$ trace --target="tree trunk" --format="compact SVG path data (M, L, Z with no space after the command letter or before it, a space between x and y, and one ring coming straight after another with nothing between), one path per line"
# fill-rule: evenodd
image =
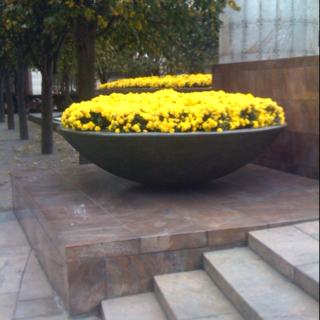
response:
M18 44L17 67L17 87L18 103L19 119L20 139L23 140L29 140L28 127L26 108L25 99L25 85L26 87L25 78L25 71L23 51L23 45L22 38L21 38Z
M70 80L69 75L66 75L65 83L66 89L66 94L69 95L70 93Z
M49 57L46 57L46 62L42 63L42 69L41 67L42 77L42 154L53 154L53 96L52 92L53 84L53 59Z
M85 18L79 18L76 25L75 36L76 43L77 47L78 65L78 92L80 101L87 101L92 99L95 95L95 55L96 33L96 26L91 24L92 23L87 22Z
M6 92L7 110L7 114L8 128L9 130L13 130L15 129L14 116L14 111L12 95L11 90L10 78L10 74L8 72L5 76L5 88Z
M5 108L4 104L3 89L3 77L1 73L0 74L0 123L5 123Z

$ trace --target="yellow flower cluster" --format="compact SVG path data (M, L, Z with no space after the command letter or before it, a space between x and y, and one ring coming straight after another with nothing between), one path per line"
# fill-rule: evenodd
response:
M195 87L210 87L212 82L212 74L198 74L196 75L191 75L173 76L169 75L161 78L157 76L149 77L143 77L132 79L123 79L113 82L104 84L100 86L100 89L128 88L172 88Z
M250 94L228 94L222 91L210 91L198 93L179 93L170 88L155 93L129 94L113 94L109 96L100 96L90 101L71 105L64 113L62 117L63 126L74 130L123 133L157 132L168 133L206 131L221 131L281 125L285 123L285 117L283 109L270 99L255 98Z

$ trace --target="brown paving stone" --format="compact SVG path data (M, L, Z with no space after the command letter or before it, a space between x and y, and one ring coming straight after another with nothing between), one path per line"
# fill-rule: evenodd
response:
M94 262L68 265L68 281L69 285L70 307L70 314L75 315L88 313L98 309L101 301L106 299L107 288L106 285L106 269L104 261Z
M0 294L0 310L1 320L12 320L14 315L17 297L17 293L12 293L8 294Z
M36 318L38 317L51 316L58 315L63 313L62 309L55 298L51 297L52 298L48 298L26 301L21 301L17 303L15 315L14 319Z
M171 273L188 271L200 269L202 265L202 253L216 249L213 247L205 247L207 248L164 252L139 255L109 259L106 261L107 279L107 298L113 298L153 291L153 278L155 275Z
M127 214L123 216L116 217L129 229L135 234L140 237L154 236L162 234L179 234L184 232L184 230L191 229L189 230L199 231L204 230L177 213L165 209L161 210L155 210L148 211L143 211L135 213Z
M144 319L149 320L167 320L167 318L153 293L147 293L123 298L113 299L103 302L102 307L104 319L109 320L140 320Z
M277 201L271 197L269 199L265 199L258 201L252 202L251 205L247 204L232 204L230 205L233 209L249 216L255 219L260 220L266 223L271 227L281 226L283 224L289 223L293 224L299 222L314 220L319 219L319 212L315 210L305 209L287 205L282 201L284 200Z
M223 179L198 188L166 189L150 188L126 181L104 172L93 165L54 171L48 170L30 173L13 174L16 213L33 246L36 250L49 278L67 306L72 302L76 312L88 312L95 308L97 297L85 304L77 289L70 289L67 277L67 268L75 288L90 285L90 276L82 280L76 271L82 265L83 269L94 270L94 266L104 260L107 267L107 285L106 292L109 297L115 297L152 290L152 277L158 273L186 271L201 267L201 253L207 251L210 245L212 250L219 248L246 244L248 231L261 229L274 225L290 224L319 218L319 213L315 213L317 202L311 201L319 190L319 184L313 181L257 166L250 165ZM300 195L300 202L292 199L294 194Z
M140 252L141 254L165 251L169 251L204 247L208 245L208 241L207 232L197 226L193 226L183 229L179 229L179 234L165 235L145 237L141 238L141 247Z
M50 297L53 297L54 294L52 288L47 279L34 253L32 253L29 258L23 277L20 289L19 296L19 301L28 300L32 300Z
M139 254L140 250L140 243L139 239L126 240L120 241L110 239L110 242L99 243L88 245L86 242L82 243L77 243L66 247L67 261L69 263L89 261L96 260L100 260L109 257L130 255L131 254ZM81 239L76 239L79 241Z

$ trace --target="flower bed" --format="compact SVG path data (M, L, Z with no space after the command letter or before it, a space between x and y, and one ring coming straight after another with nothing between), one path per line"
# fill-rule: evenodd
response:
M113 82L104 84L99 87L99 89L109 89L140 88L182 88L205 87L210 87L212 83L212 74L198 74L196 75L191 75L173 76L169 75L161 78L157 76L151 77L143 77L132 79L123 79Z
M213 91L198 93L179 93L173 90L162 90L155 93L131 94L126 95L120 94L113 94L109 96L101 96L89 101L71 105L64 113L62 117L62 124L67 128L84 131L102 131L120 133L141 132L145 133L152 132L170 133L189 132L218 132L241 129L258 128L281 125L285 123L285 117L283 109L270 99L255 98L250 94L228 94L222 91L217 92Z

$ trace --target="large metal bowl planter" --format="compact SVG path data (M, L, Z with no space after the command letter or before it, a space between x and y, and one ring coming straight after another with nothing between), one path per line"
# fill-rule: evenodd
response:
M123 178L144 184L160 186L180 186L200 184L225 176L239 169L249 163L261 154L279 135L284 129L286 125L256 129L250 129L220 132L176 133L172 134L158 133L136 133L120 134L100 132L90 132L74 131L60 126L57 131L80 153L89 160L106 171Z

